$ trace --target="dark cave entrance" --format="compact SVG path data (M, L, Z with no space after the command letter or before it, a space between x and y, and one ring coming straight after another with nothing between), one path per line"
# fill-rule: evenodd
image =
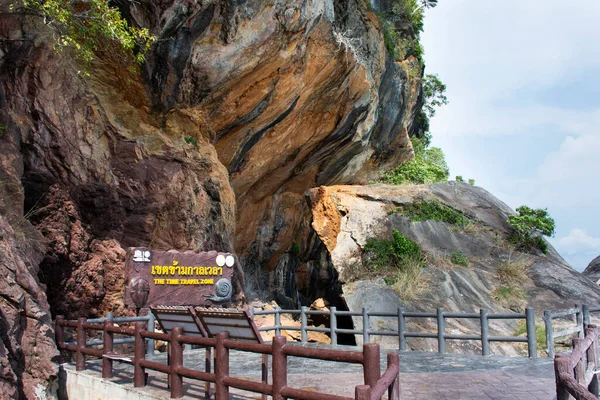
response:
M325 301L325 310L329 310L329 307L335 307L337 311L344 312L350 311L343 296L342 283L338 280L339 275L332 263L325 247L318 239L311 254L301 255L294 251L284 254L275 269L272 282L275 289L274 297L281 309L299 309L303 307L311 307L316 300L321 299ZM316 327L320 326L330 329L330 315L315 315L308 313L308 324ZM351 315L336 315L337 328L341 330L355 330ZM337 344L356 346L355 334L337 333ZM329 337L330 332L323 332Z

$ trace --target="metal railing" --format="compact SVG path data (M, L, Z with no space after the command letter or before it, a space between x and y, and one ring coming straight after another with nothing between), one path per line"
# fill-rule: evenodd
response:
M55 328L56 340L59 349L76 352L76 370L81 371L86 369L86 355L102 357L102 378L111 378L113 373L113 361L131 363L134 371L134 387L146 386L147 378L146 369L167 373L171 398L179 398L184 396L183 378L192 379L215 384L215 400L225 400L229 398L229 388L235 388L271 396L276 400L291 398L302 400L378 400L387 392L389 400L399 400L399 354L393 351L387 355L387 369L382 375L380 371L380 349L378 344L363 344L363 352L317 348L309 348L287 344L285 337L275 336L271 344L254 343L229 339L227 331L218 333L215 338L208 338L183 335L183 327L174 327L169 334L147 331L145 322L135 322L135 329L115 327L111 320L105 320L103 324L91 323L80 317L77 321L67 321L57 316ZM287 356L362 364L363 370L364 384L355 387L355 397L346 397L292 388L287 385ZM229 373L229 349L262 354L272 355L272 384L233 377ZM202 371L184 367L184 344L194 344L206 347L214 348L215 360L214 372L210 372L210 364ZM168 342L170 349L167 365L146 359L145 340L149 338ZM131 357L113 352L113 337L115 333L134 337L134 355ZM103 349L96 349L87 347L87 330L103 331ZM77 329L76 345L64 343L64 327L73 327ZM205 397L210 394L209 388L205 385Z
M86 323L91 324L104 324L105 321L109 321L116 324L120 323L143 322L147 322L148 330L150 332L154 332L155 318L152 312L148 312L147 316L127 317L123 317L113 318L113 313L107 313L105 317L92 319L86 319ZM114 345L123 344L133 344L135 340L132 338L119 338L111 340ZM147 338L146 349L148 355L152 355L154 352L154 339ZM101 339L86 340L86 346L94 346L103 345L104 341L104 337ZM75 341L64 343L68 345L76 345Z
M600 307L590 307L586 305L578 305L573 308L560 312L544 311L544 318L546 333L546 341L548 357L552 358L555 354L555 339L560 338L570 337L577 334L580 339L584 337L585 328L590 324L591 314L594 313L600 312ZM574 320L575 326L555 332L553 320L563 318L570 317Z
M304 306L300 310L282 310L278 308L274 310L251 310L252 315L274 315L274 326L259 327L259 331L275 331L275 335L280 335L282 330L301 332L301 341L306 342L308 338L308 332L320 332L329 334L332 345L338 344L338 334L345 334L362 335L364 343L369 343L372 336L393 336L398 337L400 351L407 350L407 338L427 338L438 339L438 353L446 353L446 340L473 340L481 342L482 355L490 355L490 342L522 342L527 343L529 358L537 358L537 347L535 329L534 312L533 308L526 308L525 313L502 313L492 314L486 309L480 309L480 313L465 313L445 312L443 308L439 308L434 312L408 312L399 307L396 313L367 312L363 307L362 312L340 311L333 307L328 311L310 310ZM489 320L514 320L524 319L526 323L526 336L497 336L489 334ZM446 322L448 318L457 319L476 319L480 321L480 334L452 334L446 333ZM406 330L406 318L422 318L435 319L437 323L437 332L418 332ZM385 331L371 329L370 322L373 317L392 318L397 318L397 330ZM338 316L362 317L362 330L350 329L339 329L337 320ZM329 316L330 328L312 327L308 326L308 315L316 315ZM281 314L300 315L300 326L287 326L281 325Z
M560 354L555 357L554 363L556 380L557 400L567 400L571 398L570 395L574 396L576 400L596 400L600 394L598 377L596 369L599 365L598 354L598 337L600 333L600 329L592 325L588 325L585 330L585 338L573 338L573 350L571 354Z

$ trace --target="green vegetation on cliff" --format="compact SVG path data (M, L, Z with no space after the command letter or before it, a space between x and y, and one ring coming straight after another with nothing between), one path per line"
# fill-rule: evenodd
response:
M408 301L412 299L424 288L425 282L421 277L422 270L425 265L425 259L419 245L394 229L391 240L371 238L367 240L364 250L366 254L366 266L375 272L381 273L385 282L393 288L400 296L404 300Z
M527 206L521 206L516 209L518 215L510 215L508 218L508 223L513 230L513 232L508 240L519 249L527 251L529 250L538 249L545 253L548 251L548 245L540 235L550 236L554 236L555 222L546 209L532 209Z
M453 225L464 226L467 222L464 216L460 213L452 208L447 206L436 200L426 200L422 201L404 204L399 206L394 212L396 212L408 216L413 221L421 221L432 220L444 222Z
M111 6L111 2L104 0L94 0L75 2L68 0L23 0L10 2L8 7L10 12L35 16L42 18L44 23L52 29L55 36L55 49L60 50L67 48L72 49L76 58L89 64L94 58L94 54L99 51L113 52L116 50L140 63L144 61L144 54L149 48L154 39L147 29L130 26L122 17L118 10Z
M391 56L397 61L401 61L413 55L419 61L420 65L424 66L423 55L423 50L420 40L420 34L423 30L424 24L424 9L437 6L437 0L392 0L391 8L386 12L378 13L384 37L384 42Z
M401 164L395 168L385 173L380 182L383 183L397 185L410 183L419 184L429 184L448 180L448 171L443 158L443 153L441 149L436 147L429 149L425 149L421 154L416 154L414 159L410 161ZM441 153L442 158L438 157Z

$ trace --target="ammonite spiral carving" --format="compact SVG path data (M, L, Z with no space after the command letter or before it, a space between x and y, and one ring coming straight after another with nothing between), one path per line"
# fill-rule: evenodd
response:
M222 303L227 302L231 300L232 292L232 284L227 278L223 278L216 282L215 296L205 295L206 299L211 301L214 303Z

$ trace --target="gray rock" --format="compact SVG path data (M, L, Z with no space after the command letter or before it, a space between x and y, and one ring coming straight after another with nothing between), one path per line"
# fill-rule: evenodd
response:
M448 182L431 185L403 185L337 186L322 190L320 198L308 196L309 202L318 202L319 208L312 204L313 220L320 224L312 224L322 241L327 243L331 262L339 273L347 306L352 311L360 311L363 307L370 311L397 312L398 307L416 311L432 312L439 307L456 312L478 312L480 308L487 308L491 313L522 312L525 307L534 307L539 319L547 308L555 311L568 308L577 303L600 304L600 288L569 266L550 245L546 255L539 252L530 254L517 251L507 240L511 232L506 220L514 211L484 189L463 183ZM419 279L422 290L409 297L397 293L380 278L386 274L371 272L366 264L364 248L369 238L390 239L394 230L418 243L426 256L428 267L424 268ZM471 221L467 227L461 227L431 220L415 222L397 212L398 205L417 202L424 200L436 200L465 215ZM518 284L508 284L500 279L496 268L503 264L522 265L526 275ZM479 323L474 320L449 320L447 330L454 333L479 332ZM517 326L517 320L494 323L492 329L499 334L512 335ZM371 329L396 330L395 321L375 319L371 323ZM449 256L453 253L461 253L470 261L467 267L452 264ZM423 340L409 342L409 347L436 350L432 343ZM340 211L339 228L323 220L335 210ZM449 341L448 345L459 351L476 351L479 345L454 344ZM419 330L436 328L434 323L425 321L414 324ZM514 354L515 349L507 344L499 350L507 354ZM524 294L514 296L502 294L508 285L513 292ZM356 329L361 329L362 321L355 317ZM393 340L389 338L375 340L384 342Z
M590 263L583 272L583 275L587 277L596 283L600 278L600 256L598 256L590 262Z

